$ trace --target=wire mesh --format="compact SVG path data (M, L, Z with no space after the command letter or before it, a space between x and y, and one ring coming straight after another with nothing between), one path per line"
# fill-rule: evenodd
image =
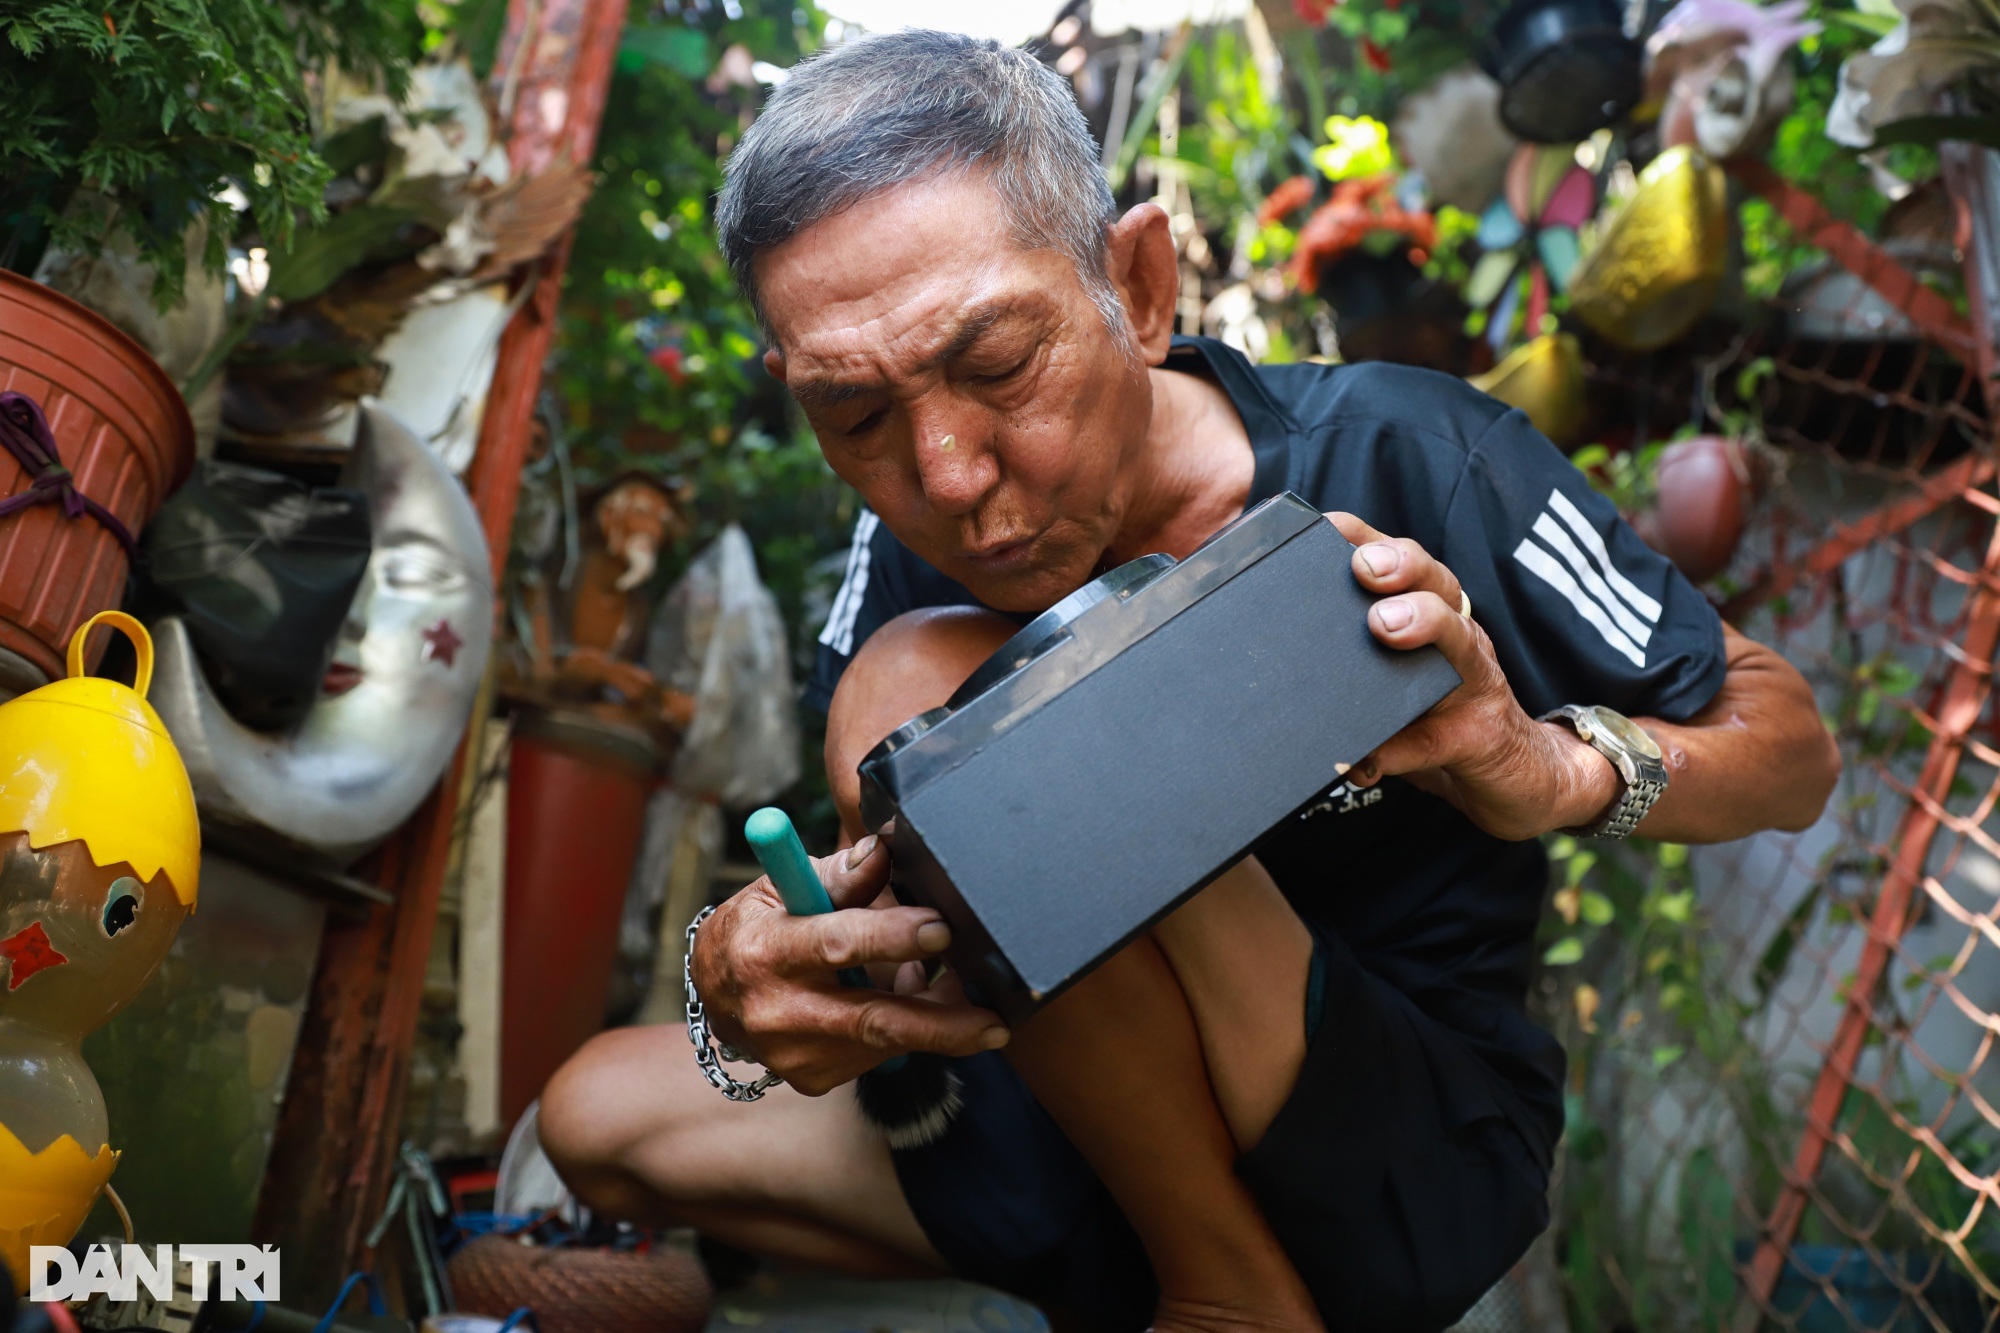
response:
M1832 804L1814 827L1709 849L1588 849L1557 843L1559 934L1593 918L1602 928L1573 968L1550 968L1539 999L1572 1050L1571 1128L1557 1185L1570 1308L1587 1327L1964 1332L2000 1328L2000 744L1990 680L2000 626L2000 553L1992 429L1981 384L1992 359L1939 291L1883 279L1884 252L1854 235L1814 231L1812 200L1784 196L1779 211L1833 253L1825 276L1714 335L1675 365L1595 349L1597 391L1623 394L1641 416L1757 436L1766 492L1720 590L1728 619L1780 652L1809 678L1846 764Z

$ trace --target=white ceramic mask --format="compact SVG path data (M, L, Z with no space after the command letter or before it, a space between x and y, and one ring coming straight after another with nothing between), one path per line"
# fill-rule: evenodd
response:
M158 657L151 699L179 747L205 818L261 832L344 866L373 847L411 815L442 774L466 726L490 651L494 601L483 529L463 487L412 432L376 401L363 399L350 480L369 496L374 549L340 637L332 673L354 683L337 693L325 692L297 730L286 737L252 731L229 716L207 685L184 625L170 617L155 627Z

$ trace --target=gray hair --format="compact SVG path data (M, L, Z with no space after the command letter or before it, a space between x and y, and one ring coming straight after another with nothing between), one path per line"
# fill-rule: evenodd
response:
M1025 249L1053 249L1066 255L1114 335L1126 338L1125 315L1107 272L1106 237L1115 206L1087 124L1064 78L1025 51L955 34L913 29L862 37L802 61L777 88L728 161L716 213L722 251L762 322L764 316L751 269L756 254L888 187L951 170L977 169L990 174L1016 242Z

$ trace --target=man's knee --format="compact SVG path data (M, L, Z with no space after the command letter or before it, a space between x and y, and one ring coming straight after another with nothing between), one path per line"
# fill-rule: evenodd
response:
M1016 631L1016 625L996 613L973 607L941 607L907 613L885 624L868 638L842 676L829 709L825 759L834 796L843 813L858 810L859 792L858 764L881 739L917 713L944 703L963 681Z
M647 1060L659 1058L651 1038L656 1029L630 1028L607 1031L591 1039L552 1076L539 1101L538 1133L544 1153L574 1194L594 1210L630 1217L637 1205L633 1197L640 1187L630 1164L642 1143L657 1149L663 1136L671 1136L677 1116L673 1098L653 1096L647 1079L637 1076Z

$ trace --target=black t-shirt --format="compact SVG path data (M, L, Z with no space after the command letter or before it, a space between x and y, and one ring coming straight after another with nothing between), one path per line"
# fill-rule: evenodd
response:
M1627 715L1686 720L1711 700L1726 674L1721 622L1709 604L1662 556L1652 552L1522 414L1442 374L1386 364L1253 366L1239 354L1209 339L1177 338L1166 367L1206 376L1228 393L1256 452L1251 506L1288 489L1325 510L1348 510L1387 535L1413 538L1451 569L1464 587L1523 708L1533 716L1567 703L1605 704ZM1508 843L1483 833L1445 802L1393 778L1365 791L1340 786L1262 839L1255 852L1303 919L1340 939L1362 964L1455 1034L1499 1079L1495 1094L1552 1140L1560 1121L1561 1051L1524 1013L1525 993L1547 870L1539 842ZM822 712L856 647L887 620L918 607L979 604L966 588L929 566L864 511L804 696Z

